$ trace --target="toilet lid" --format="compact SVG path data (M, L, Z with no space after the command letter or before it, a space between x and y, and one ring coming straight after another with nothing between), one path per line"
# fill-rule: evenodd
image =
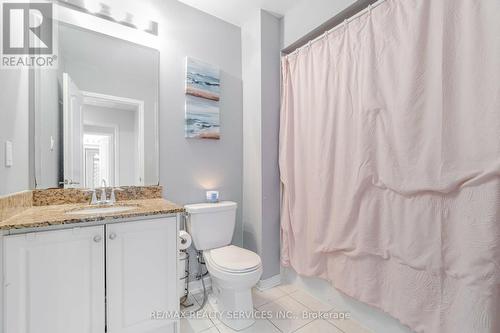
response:
M233 272L243 272L253 270L261 266L261 259L256 253L233 245L228 246L206 251L205 256L209 256L208 260L222 270Z

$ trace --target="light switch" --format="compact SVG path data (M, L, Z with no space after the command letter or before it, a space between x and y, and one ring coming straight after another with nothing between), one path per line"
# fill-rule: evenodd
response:
M6 141L5 144L5 166L8 167L12 167L13 165L13 149L12 142L10 141Z

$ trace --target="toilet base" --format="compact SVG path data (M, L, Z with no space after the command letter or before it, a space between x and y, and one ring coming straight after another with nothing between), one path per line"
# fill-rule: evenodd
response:
M253 302L250 288L240 290L221 288L220 281L216 278L212 277L212 286L213 292L209 299L209 301L212 307L217 314L221 322L230 328L237 331L243 330L253 325L255 322L253 315Z

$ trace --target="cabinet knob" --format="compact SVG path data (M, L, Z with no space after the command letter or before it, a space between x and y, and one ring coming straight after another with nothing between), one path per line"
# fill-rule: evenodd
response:
M112 240L116 239L117 235L115 233L111 233L109 236L109 239Z
M97 236L94 236L93 240L95 240L93 241L97 243L101 242L102 238L100 235L96 235Z

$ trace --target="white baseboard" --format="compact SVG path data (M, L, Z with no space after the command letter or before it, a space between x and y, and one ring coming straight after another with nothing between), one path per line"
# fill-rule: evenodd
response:
M202 280L195 280L189 282L189 293L193 295L194 294L200 293L203 292L203 287L201 281ZM211 288L211 279L209 275L207 276L203 277L206 288L209 289Z
M281 275L279 274L265 280L261 280L257 283L256 288L261 291L267 290L277 286L281 284Z
M275 287L281 284L281 275L278 274L270 278L264 280L260 280L255 287L261 291L263 291ZM190 294L195 294L203 292L203 287L200 280L189 281L189 290ZM207 289L211 289L211 279L209 275L204 278L205 285Z

